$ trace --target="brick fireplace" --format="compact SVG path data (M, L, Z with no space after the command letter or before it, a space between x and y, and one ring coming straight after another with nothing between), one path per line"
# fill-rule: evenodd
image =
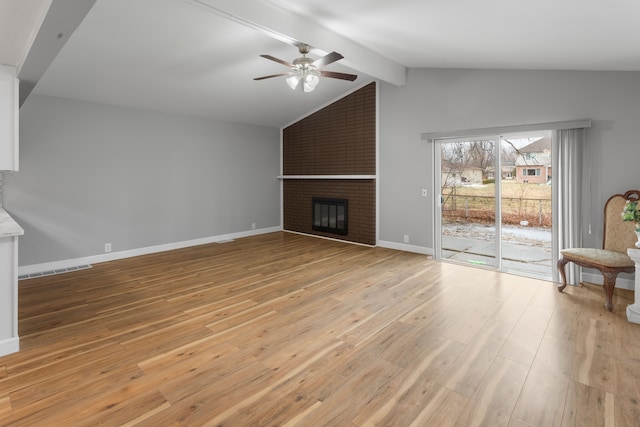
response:
M376 240L376 86L372 83L362 88L288 127L283 130L283 189L284 229L374 245ZM335 230L324 230L314 227L314 198L329 200L346 200L348 225L346 234L335 233Z
M312 200L312 228L314 231L327 232L333 234L344 235L348 235L348 199L327 199L314 197Z

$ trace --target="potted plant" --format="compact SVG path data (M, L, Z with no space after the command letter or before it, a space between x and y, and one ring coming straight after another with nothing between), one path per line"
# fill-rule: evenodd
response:
M640 248L640 212L638 208L638 201L627 200L622 213L622 217L624 221L632 221L634 224L636 233L638 240L635 245L636 247Z

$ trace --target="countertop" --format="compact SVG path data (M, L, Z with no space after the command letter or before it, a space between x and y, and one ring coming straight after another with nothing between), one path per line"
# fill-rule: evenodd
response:
M4 209L0 208L0 238L7 237L23 235L24 231L15 221Z

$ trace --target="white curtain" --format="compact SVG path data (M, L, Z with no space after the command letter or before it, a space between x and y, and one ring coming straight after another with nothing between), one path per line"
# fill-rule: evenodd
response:
M583 213L589 211L588 207L584 210L582 192L586 189L588 203L589 189L588 175L584 190L583 163L584 154L588 152L588 144L589 128L577 128L573 129L562 129L555 131L553 136L552 157L553 167L552 172L554 183L553 210L556 214L555 235L552 251L552 258L556 263L559 258L561 249L582 246L582 227L583 219L590 220L583 217ZM568 284L578 284L580 280L579 267L572 263L568 263L565 268L567 281ZM559 275L555 264L552 269L554 281L559 282Z

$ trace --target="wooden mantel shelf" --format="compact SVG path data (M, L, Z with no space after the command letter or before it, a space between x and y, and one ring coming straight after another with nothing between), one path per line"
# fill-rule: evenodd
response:
M296 179L300 180L302 179L313 180L317 179L322 180L322 179L329 180L343 180L347 179L362 180L366 180L375 179L378 177L375 175L279 175L276 179Z

